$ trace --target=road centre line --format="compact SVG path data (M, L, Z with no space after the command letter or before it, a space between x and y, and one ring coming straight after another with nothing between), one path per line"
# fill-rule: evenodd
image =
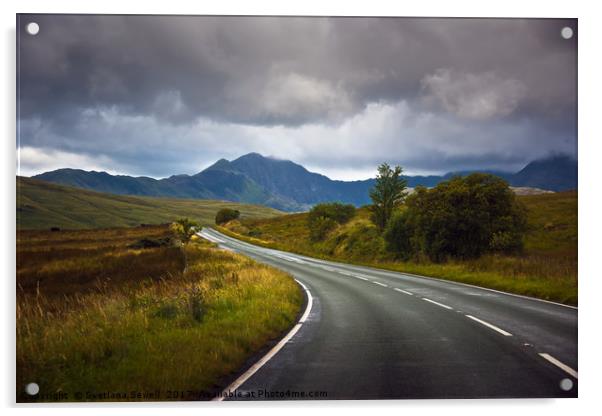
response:
M379 282L373 281L371 282L373 283L380 286L385 287L390 287L387 285Z
M578 374L576 370L573 369L567 365L558 360L549 354L545 353L538 353L540 356L556 366L564 371L576 379L578 378Z
M426 301L434 304L449 310L453 310L453 308L449 306L435 301L427 298L421 298Z
M413 293L409 292L399 288L394 288L394 290L408 295L413 296Z
M465 315L465 316L497 332L505 336L512 336L512 334L494 325L470 315Z

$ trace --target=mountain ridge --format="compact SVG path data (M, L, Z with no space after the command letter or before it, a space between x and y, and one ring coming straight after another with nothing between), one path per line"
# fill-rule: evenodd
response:
M359 206L369 203L369 189L374 185L374 179L351 181L333 180L324 175L307 170L304 166L291 161L266 157L256 153L249 153L231 161L222 158L207 168L194 175L173 175L167 178L155 179L143 176L112 175L106 172L89 171L69 168L59 169L33 176L33 178L64 185L121 195L129 195L203 199L216 199L265 205L285 211L303 211L320 202L337 201ZM538 188L557 192L577 188L577 161L567 156L558 155L530 162L518 172L512 173L483 170L452 172L442 175L418 176L405 176L409 187L423 186L431 187L454 176L478 172L493 173L508 181L511 186Z

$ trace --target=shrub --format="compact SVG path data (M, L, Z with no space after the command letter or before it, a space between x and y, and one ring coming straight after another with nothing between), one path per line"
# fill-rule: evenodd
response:
M324 240L327 234L336 227L337 223L333 219L326 217L319 217L311 223L310 230L310 239L313 241L319 241Z
M315 205L309 212L308 217L308 221L311 222L321 217L329 218L340 224L345 224L355 216L355 207L350 204L343 204L336 202L332 203L323 203Z
M387 239L389 250L401 255L409 246L412 252L425 254L433 261L441 261L449 257L465 259L478 257L487 252L519 252L522 248L522 241L526 228L526 211L503 179L492 175L476 173L463 178L458 176L440 184L429 190L419 186L406 202L406 213L389 230Z
M386 245L386 250L395 254L403 260L408 260L411 256L413 252L412 241L414 230L410 221L407 211L403 211L394 213L385 230L383 235Z
M215 219L215 221L217 225L221 225L233 220L238 219L240 216L240 212L237 210L232 209L228 208L221 208L217 213Z
M355 207L350 204L343 204L336 202L332 203L324 203L314 206L310 211L308 215L307 224L310 231L310 239L313 241L319 241L324 239L329 232L337 226L337 224L344 224L351 220L355 214Z

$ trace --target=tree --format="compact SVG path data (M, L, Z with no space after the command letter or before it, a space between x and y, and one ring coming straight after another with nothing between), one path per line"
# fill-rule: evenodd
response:
M372 213L371 220L383 232L395 209L402 204L406 195L407 181L401 177L403 171L401 167L397 166L393 169L385 162L378 167L378 173L374 187L370 190L370 196L372 203L370 208Z
M181 218L174 222L171 226L171 230L175 233L182 243L187 243L192 237L196 232L199 224L187 218Z
M237 210L232 209L228 208L221 208L217 213L215 219L216 224L219 225L224 224L228 222L239 218L241 213Z

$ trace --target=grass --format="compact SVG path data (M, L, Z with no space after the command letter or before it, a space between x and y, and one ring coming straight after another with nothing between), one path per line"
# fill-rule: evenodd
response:
M519 197L528 209L528 231L525 237L525 252L521 255L487 255L475 260L434 263L424 259L405 262L399 261L386 252L383 239L369 219L369 211L365 208L358 209L355 218L348 223L333 230L323 242L312 243L309 238L309 231L306 225L307 214L295 214L266 219L246 219L229 223L219 230L255 244L321 258L447 279L569 304L577 304L577 192L570 192L523 196Z
M279 211L264 206L209 200L144 197L113 195L75 188L17 176L17 229L48 229L52 227L67 229L82 229L137 226L142 223L153 224L167 223L178 217L188 217L206 225L214 223L215 216L218 210L225 207L239 210L243 219L272 217L283 214Z
M141 227L132 229L91 230L52 233L21 231L18 235L17 353L17 401L31 401L22 388L31 381L40 384L39 401L154 400L181 400L204 399L223 386L225 377L240 369L247 359L294 324L302 302L302 293L292 278L284 273L236 254L217 249L211 243L198 239L182 249L169 245L145 249L130 249L131 244L143 238L158 239L168 236L168 227Z

